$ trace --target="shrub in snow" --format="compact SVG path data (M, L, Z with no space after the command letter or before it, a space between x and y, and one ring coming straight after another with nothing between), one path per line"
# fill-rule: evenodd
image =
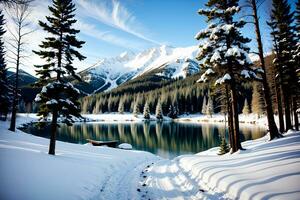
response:
M226 141L225 137L222 137L219 151L218 155L223 155L229 152L229 147Z

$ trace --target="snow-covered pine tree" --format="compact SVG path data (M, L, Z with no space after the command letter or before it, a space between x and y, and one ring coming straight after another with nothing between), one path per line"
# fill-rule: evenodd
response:
M199 46L200 50L197 59L202 60L202 64L200 65L204 72L198 82L214 81L215 85L228 84L230 93L232 111L233 121L232 133L233 135L234 146L231 147L233 153L239 149L242 149L239 136L238 108L237 101L237 86L241 80L246 79L250 80L258 78L252 68L251 70L252 63L248 56L250 48L245 45L251 40L242 35L240 30L245 26L246 22L238 17L235 17L240 10L238 4L238 0L229 0L223 1L209 0L206 5L209 9L200 9L198 13L207 17L209 24L207 28L196 34L195 38L201 41Z
M242 112L244 115L248 115L250 112L249 104L248 103L247 98L245 98L244 104Z
M39 25L52 36L47 36L40 46L41 50L39 51L33 51L45 61L45 64L39 65L35 65L37 74L39 78L37 85L43 87L40 93L36 96L35 101L39 103L40 106L38 115L44 117L48 117L50 113L52 117L51 124L51 132L49 150L49 154L55 155L55 146L57 127L57 121L60 116L64 124L72 125L72 117L81 117L80 112L80 105L78 101L80 91L73 86L68 79L64 78L67 76L71 76L77 80L81 80L79 76L75 73L76 68L73 65L74 57L81 61L86 58L77 51L86 42L80 41L76 38L76 34L80 31L73 28L74 23L76 23L74 11L76 10L75 5L71 0L53 0L53 5L48 7L52 15L46 17L47 22L39 21Z
M2 12L2 10L0 10L0 119L6 120L10 103L10 98L11 100L10 93L11 93L10 90L8 83L7 76L7 71L5 59L5 53L3 37L6 31L5 31L4 27L5 23L4 16Z
M118 107L118 113L123 114L124 114L124 103L123 99L120 99Z
M282 97L284 108L286 126L285 129L286 131L292 128L291 117L291 105L294 100L293 96L297 93L298 88L295 82L297 82L296 71L295 66L295 61L293 58L293 52L295 52L295 46L296 46L294 30L294 25L293 27L294 19L293 12L291 12L291 8L287 0L273 0L272 9L269 25L273 30L272 33L274 41L274 48L276 53L277 71L280 86L281 90L280 90Z
M206 114L207 107L207 103L206 96L204 96L203 99L202 109L201 113L204 114Z
M212 117L212 115L214 112L214 108L212 96L209 96L208 101L206 108L206 115L210 115L208 116Z
M140 112L139 107L139 103L136 101L135 101L133 110L133 114L136 118Z
M296 63L295 68L296 66L296 72L298 83L298 92L296 98L294 102L294 114L295 126L296 130L299 130L299 123L297 111L298 109L295 112L295 106L299 108L300 106L300 101L298 97L300 96L300 57L300 0L298 0L296 3L295 17L296 29L296 42L297 40L296 48L295 52L294 57Z
M162 107L160 101L159 100L156 107L156 111L155 115L156 113L156 117L158 120L162 120L163 118Z
M148 102L146 102L144 106L143 115L145 120L146 119L150 119L150 110Z

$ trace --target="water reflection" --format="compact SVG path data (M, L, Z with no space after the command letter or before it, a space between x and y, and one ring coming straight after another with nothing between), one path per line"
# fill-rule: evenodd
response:
M65 125L61 125L57 135L58 140L74 143L86 143L86 139L88 138L96 140L118 140L123 143L124 142L132 144L135 149L149 151L166 158L172 158L179 155L200 152L219 145L220 137L226 135L228 141L228 136L224 125L206 124L177 123L163 122L145 122L143 123L79 123L69 127ZM264 136L264 128L257 126L240 126L241 140L246 140L255 139ZM30 125L25 131L32 134L49 138L50 127L46 126L44 130L39 130Z

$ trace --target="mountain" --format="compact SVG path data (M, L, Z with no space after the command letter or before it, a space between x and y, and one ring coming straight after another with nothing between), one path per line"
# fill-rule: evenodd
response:
M182 48L176 48L164 45L159 47L149 49L137 54L132 52L125 52L116 57L103 59L87 69L79 73L84 81L83 83L75 83L76 87L88 94L97 93L110 90L117 87L121 84L144 75L151 74L162 80L166 79L183 78L199 72L200 69L195 58L198 50L197 46Z
M24 71L20 69L19 72L19 87L23 87L29 85L33 83L37 80L37 78ZM7 73L9 82L12 84L14 84L16 75L15 72L9 71Z

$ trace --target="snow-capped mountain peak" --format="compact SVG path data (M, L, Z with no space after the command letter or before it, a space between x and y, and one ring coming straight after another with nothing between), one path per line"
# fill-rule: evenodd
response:
M86 70L82 74L84 80L90 82L101 82L101 86L94 91L95 92L103 91L112 89L125 82L134 78L150 72L154 70L157 70L156 74L168 78L185 77L198 72L199 70L198 62L194 59L198 51L198 47L196 46L181 48L176 48L162 44L162 46L151 48L137 54L129 51L124 52L115 57L109 58L104 58Z

